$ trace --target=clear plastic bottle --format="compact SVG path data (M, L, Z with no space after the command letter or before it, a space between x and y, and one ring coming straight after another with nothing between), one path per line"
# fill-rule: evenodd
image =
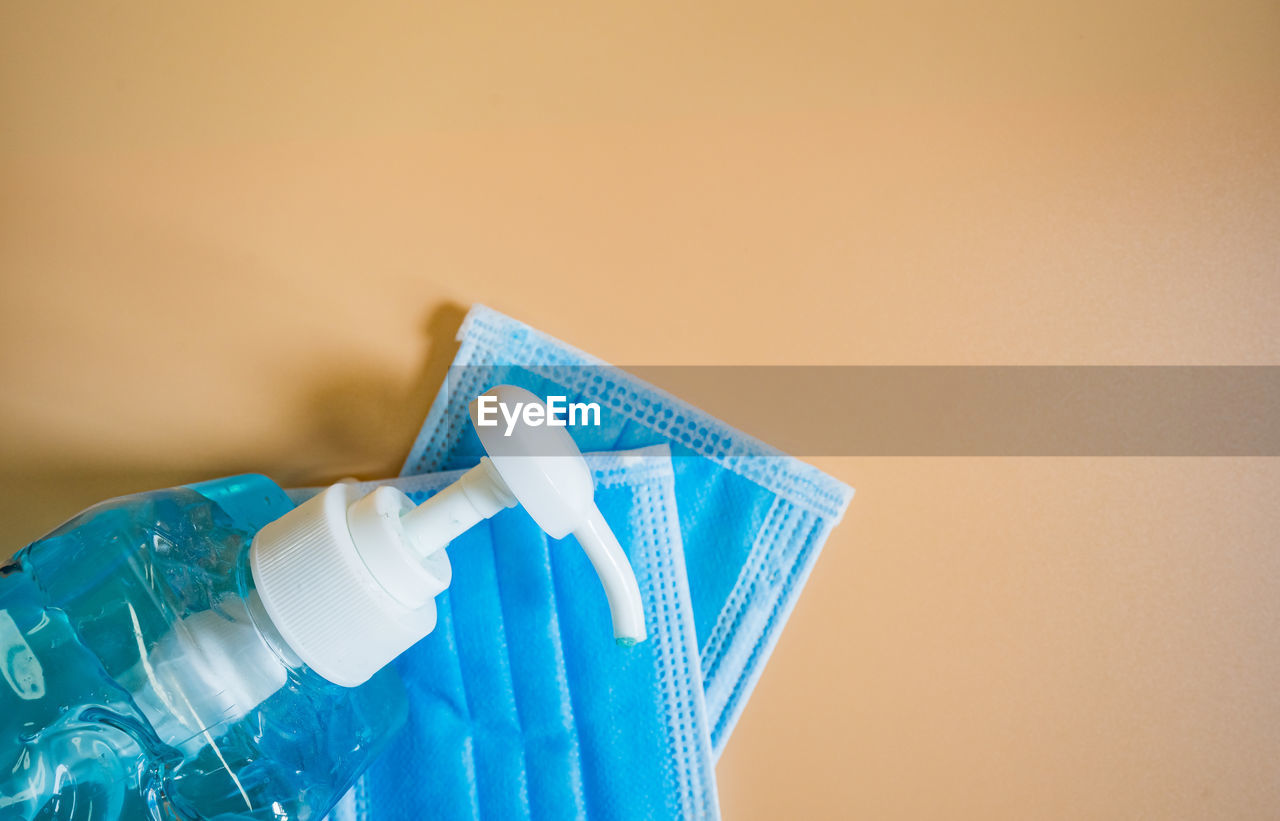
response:
M602 580L617 640L626 645L645 639L640 594L629 562L594 502L590 470L563 428L521 428L514 435L478 430L491 456L419 505L389 485L365 493L354 484L333 484L296 508L282 489L263 476L249 475L114 499L87 510L0 567L0 821L106 821L142 819L306 821L323 818L406 719L404 687L388 664L435 628L437 596L452 578L445 547L464 530L518 503L554 539L574 533ZM539 401L525 390L501 386L488 393L519 408Z
M319 819L331 808L399 725L407 714L403 688L389 667L353 689L328 682L299 661L276 633L257 600L247 555L255 532L294 508L285 492L266 477L250 475L120 498L94 506L16 555L0 573L0 819Z

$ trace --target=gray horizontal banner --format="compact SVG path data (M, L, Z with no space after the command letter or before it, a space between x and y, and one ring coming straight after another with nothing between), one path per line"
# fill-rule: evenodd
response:
M1280 366L942 366L888 367L761 366L534 367L506 366L453 368L449 389L479 390L504 382L517 382L544 396L560 393L568 404L601 398L607 426L611 402L626 402L636 377L784 452L802 456L1280 456ZM584 446L599 444L589 431L569 428Z

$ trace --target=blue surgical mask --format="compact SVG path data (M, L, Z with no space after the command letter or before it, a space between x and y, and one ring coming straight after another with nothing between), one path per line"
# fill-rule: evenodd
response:
M601 423L571 427L571 433L583 451L607 451L665 443L673 454L676 497L714 755L718 758L833 526L839 521L854 493L851 488L808 465L784 455L678 399L526 325L478 304L469 312L459 332L460 347L449 375L403 468L404 475L471 467L484 453L468 421L468 402L493 384L516 384L542 396L563 395L571 402L596 403L601 407Z
M549 539L521 508L512 508L469 530L449 545L453 584L439 599L437 629L395 662L409 696L409 722L331 817L340 821L388 821L406 819L716 818L718 813L713 764L669 450L660 446L630 452L587 455L596 483L596 502L631 560L642 595L648 640L631 647L618 647L609 628L609 611L594 569L577 545ZM457 472L400 478L393 483L418 503L458 478Z

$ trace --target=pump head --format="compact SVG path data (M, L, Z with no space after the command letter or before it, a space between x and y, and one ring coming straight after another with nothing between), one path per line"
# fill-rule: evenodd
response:
M356 686L434 629L436 617L434 597L449 585L451 570L443 548L465 530L518 502L550 537L558 539L574 534L603 583L618 644L629 645L645 639L644 616L638 586L626 556L595 503L591 472L565 428L527 423L524 415L508 433L505 427L480 425L475 401L470 413L488 456L452 484L418 506L397 489L385 485L363 497L349 484L335 484L257 533L251 550L250 562L257 593L276 630L303 662L324 677L343 686ZM513 386L498 386L483 394L512 409L542 402L530 392Z

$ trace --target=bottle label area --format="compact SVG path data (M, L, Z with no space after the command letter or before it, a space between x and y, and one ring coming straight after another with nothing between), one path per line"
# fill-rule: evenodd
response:
M45 694L44 672L42 667L24 636L7 610L0 610L0 672L11 690L21 700L34 700L42 698Z

